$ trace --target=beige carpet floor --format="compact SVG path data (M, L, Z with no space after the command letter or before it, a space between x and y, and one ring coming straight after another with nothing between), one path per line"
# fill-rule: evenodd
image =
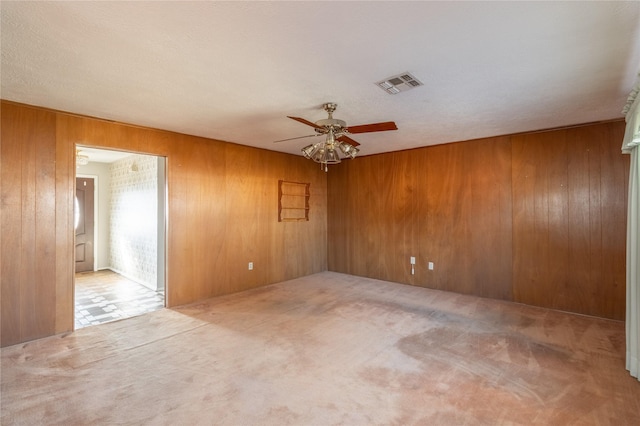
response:
M175 309L164 309L149 314L1 349L1 424L92 425L110 424L205 425L411 425L487 425L510 424L535 425L640 425L640 383L624 369L624 323L327 272Z

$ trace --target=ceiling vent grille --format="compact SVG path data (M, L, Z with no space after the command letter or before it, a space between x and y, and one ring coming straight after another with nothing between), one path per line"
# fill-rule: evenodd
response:
M390 94L395 94L412 89L419 86L424 85L419 80L409 73L405 72L388 78L376 83L378 86Z

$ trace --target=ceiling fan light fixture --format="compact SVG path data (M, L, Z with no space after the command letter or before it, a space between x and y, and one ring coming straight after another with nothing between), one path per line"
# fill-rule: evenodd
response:
M337 151L333 148L328 148L324 150L324 152L321 163L326 164L337 164L341 162L341 160L339 156Z
M341 154L346 158L354 159L360 150L355 147L360 144L346 135L354 133L364 133L397 130L396 124L393 121L374 123L363 125L347 127L345 121L333 118L333 113L338 105L334 103L326 103L322 106L328 115L327 119L320 120L314 123L300 117L287 116L290 118L303 124L313 127L316 131L316 135L303 136L308 137L319 135L327 135L324 141L308 145L301 149L301 151L304 157L320 164L324 172L328 171L327 164L337 164L341 162ZM383 82L381 87L393 90L393 81ZM406 75L401 75L402 80L398 80L399 83L406 82L413 77ZM275 142L279 142L300 138L292 138L281 140Z
M347 143L343 142L338 146L344 155L352 159L355 158L359 151L358 149Z
M321 163L325 153L325 146L319 143L314 147L314 151L312 152L311 159L316 162Z
M312 159L312 155L317 145L318 144L311 144L305 147L301 150L305 158L310 159Z
M81 153L82 151L78 149L76 151L76 167L87 165L89 162L89 158L88 156Z

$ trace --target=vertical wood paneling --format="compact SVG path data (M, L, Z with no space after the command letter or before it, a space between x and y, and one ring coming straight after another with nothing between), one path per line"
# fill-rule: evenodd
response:
M419 258L416 248L414 235L418 232L418 223L415 219L417 202L416 193L417 178L416 173L418 169L414 161L414 151L401 151L392 153L387 160L387 166L391 171L389 178L391 182L392 189L388 195L388 202L384 202L384 208L390 212L389 219L383 226L391 228L391 252L389 257L391 273L384 279L402 283L413 284L415 275L411 275L411 268L409 260L411 256ZM417 265L418 270L425 265ZM384 258L386 253L382 253Z
M56 334L73 329L74 320L73 315L68 314L74 310L74 292L73 285L70 285L70 277L73 277L75 265L69 259L74 258L74 209L73 204L75 193L75 147L63 136L69 132L69 116L57 114L56 121L56 146L55 219L56 224L55 231L56 269L55 273L56 281L55 291L56 297Z
M339 166L333 167L327 175L327 186L334 189L327 194L327 233L332 236L332 245L328 249L327 257L328 261L328 269L335 271L346 271L349 263L347 246L348 236L348 229L347 225L350 221L345 208L348 204L348 198L351 193L351 186L349 182L349 167L354 163L351 161L344 161Z
M42 330L44 335L55 332L56 322L56 304L52 304L51 300L56 300L56 286L50 283L52 277L56 276L56 216L51 214L56 209L56 118L54 114L48 113L46 119L46 124L41 133L43 137L38 138L35 145L36 150L35 167L35 196L36 200L35 209L35 244L34 248L36 259L35 282L39 283L37 293L31 302L34 309L39 310L44 306L46 315L37 315L35 329ZM33 317L32 313L28 314Z
M592 312L597 305L596 295L593 290L602 277L602 261L599 238L601 232L600 197L600 190L599 177L601 173L599 158L599 142L598 134L602 128L596 127L572 129L567 131L567 149L571 154L568 158L568 231L572 238L572 243L569 247L568 256L568 269L573 272L568 277L569 285L577 304L584 307L587 312ZM583 291L589 288L593 291Z
M233 145L223 142L58 113L2 101L2 229L1 306L2 346L71 330L73 325L73 203L75 169L75 144L164 156L167 160L168 212L167 253L167 306L174 306L271 283L274 278L288 279L325 270L327 263L326 224L326 175L318 170L316 164L295 156ZM312 220L304 225L277 229L277 179L312 182ZM256 268L251 275L247 269L247 257L252 257Z
M225 176L225 148L224 143L199 138L176 135L176 144L168 155L168 165L170 173L168 201L169 205L168 261L167 305L173 306L225 293L229 288L227 261L227 231Z
M413 222L415 222L414 229L416 229L416 233L411 250L417 253L417 265L413 279L413 284L434 289L435 274L437 270L428 270L428 261L434 261L434 251L430 233L431 228L428 205L431 192L429 176L432 172L429 167L432 150L426 149L411 150L414 170L416 199Z
M434 271L426 271L429 279L425 284L429 287L469 294L506 299L511 298L511 218L509 142L507 138L495 138L486 140L444 145L428 149L427 184L427 201L422 215L427 217L427 230L421 243L426 245L427 249L421 249L429 257L422 262L434 262Z
M618 319L624 316L624 263L626 200L628 161L620 152L619 146L624 127L620 121L561 130L491 138L360 158L347 166L339 164L340 176L329 180L330 215L339 218L339 225L329 223L329 251L346 251L347 255L329 264L336 271L447 290ZM417 256L416 276L407 275L408 257ZM353 189L346 198L336 194L346 184ZM426 269L429 260L435 264L433 272Z
M537 305L543 302L544 292L549 290L548 216L548 176L545 169L540 167L539 159L546 156L544 149L550 144L535 143L535 137L540 135L524 135L513 138L513 173L514 225L513 223L514 240L513 244L514 250L514 300Z
M466 160L469 169L471 190L471 210L465 219L470 222L470 251L466 254L470 257L472 275L468 278L474 281L472 293L480 296L500 299L511 300L512 296L511 285L512 232L511 167L511 145L508 137L486 139L468 145L465 150Z
M268 274L268 282L280 282L295 274L297 270L295 263L290 261L300 255L291 256L291 239L296 229L306 229L306 226L294 227L289 226L297 223L278 222L277 207L278 180L301 182L303 178L295 171L286 167L288 156L280 155L272 155L269 159L265 185L263 189L269 202L267 202L264 223L268 227L270 243L267 250ZM317 212L317 200L315 184L310 181L310 221L315 221Z
M536 240L539 236L530 212L534 211L535 197L531 196L518 196L518 194L534 194L536 181L535 152L538 148L536 144L528 140L526 135L512 137L512 160L513 224L513 294L514 300L524 300L534 298L531 294L538 287L540 282L548 278L539 275L546 271L545 266L536 265L536 259L521 253L522 247L528 244L534 245Z
M382 254L380 250L381 232L383 225L382 209L384 208L383 189L387 185L384 179L384 155L374 155L369 157L364 157L357 163L361 173L355 187L359 189L354 195L356 212L355 217L359 221L356 226L355 222L350 236L357 235L352 247L351 258L355 263L355 274L375 278L380 277L381 263Z
M514 298L518 302L616 319L624 319L624 300L626 205L626 193L628 161L620 152L621 122L584 126L578 128L513 137L514 257L513 262Z
M348 179L346 183L349 187L342 187L337 190L348 191L346 204L342 206L342 210L332 213L338 215L342 215L346 220L346 227L345 231L347 255L346 254L347 268L343 272L355 275L361 275L364 271L365 267L360 265L366 255L361 252L361 237L364 227L360 225L363 221L363 214L362 209L369 208L368 201L361 198L359 188L365 183L360 172L361 162L348 162ZM328 188L329 193L336 191L334 188Z
M366 197L361 197L366 185L366 176L362 171L365 167L369 167L368 158L358 158L365 161L354 162L350 168L351 173L350 179L354 188L359 188L349 193L347 212L344 213L349 216L348 234L347 232L349 268L347 273L360 276L368 276L366 266L369 253L367 252L365 234L369 232L368 216L364 215L366 211L375 208Z
M573 297L573 292L570 286L569 279L570 272L568 268L569 262L569 250L570 246L568 217L569 203L567 186L568 156L565 131L543 133L544 154L546 158L548 180L545 188L541 188L540 192L536 194L539 199L545 199L548 208L547 217L546 242L547 246L542 249L548 253L546 261L549 266L547 285L548 293L538 292L539 305L550 302L548 297L552 294L551 307L561 308L569 305ZM545 211L538 212L544 217Z
M22 139L27 130L21 126L22 116L26 112L14 107L2 109L0 130L1 134L1 221L2 229L0 251L0 258L2 262L0 290L2 314L0 323L1 331L2 345L19 341L21 337L20 329L21 309L20 299L21 283L21 267L23 253L21 249L22 239L22 158Z
M430 286L433 288L469 294L473 294L473 282L468 276L472 271L472 259L468 254L471 232L470 223L466 219L472 211L472 195L470 181L470 175L466 173L465 144L449 144L435 147L429 151L428 180L427 185L430 189L427 200L428 234L426 243L429 247L430 258L424 260L434 262L433 279Z
M73 189L75 144L124 150L166 156L169 194L168 284L167 303L171 306L325 270L328 256L332 270L497 298L619 319L624 317L624 261L628 159L618 151L624 127L622 121L572 129L488 139L361 158L331 168L329 177L313 163L295 156L231 145L222 142L85 118L2 102L2 203L1 326L3 346L72 329L73 320ZM277 179L311 182L311 222L277 224ZM416 275L411 276L407 257L417 255ZM251 224L243 228L233 214L239 210ZM256 270L249 274L244 257L255 257ZM427 261L435 262L435 271L426 271ZM255 247L246 248L246 241L253 241Z
M269 282L277 282L312 273L327 270L327 210L326 173L319 169L318 165L298 156L294 157L285 154L263 151L265 155L260 155L260 161L268 160L262 192L264 209L261 214L265 228L269 233L270 245L271 249L268 253L269 275ZM310 184L309 221L289 222L277 222L277 208L278 180L306 183Z
M629 163L629 156L620 154L620 141L623 137L624 132L622 126L615 126L609 123L598 139L601 156L601 169L600 186L601 202L599 206L603 230L601 234L602 254L602 278L595 287L597 296L602 302L593 315L605 316L621 320L625 319L626 271L626 237L627 191Z
M267 178L267 167L261 151L238 145L228 144L226 148L226 167L228 171L226 175L226 217L229 218L227 225L228 239L227 265L234 273L229 275L229 284L231 288L240 288L244 286L255 287L268 281L268 253L263 249L269 242L270 229L273 225L273 217L269 214L274 212L273 206L277 204L277 192L273 190L275 182ZM254 270L248 270L248 262L254 262Z
M394 273L397 258L403 254L397 252L402 249L397 237L399 225L395 223L396 213L403 208L402 201L396 199L396 195L402 192L401 183L398 175L400 171L393 168L394 155L378 155L371 158L374 162L372 172L376 179L375 188L376 194L371 198L377 201L376 206L377 213L372 216L372 234L376 236L376 241L371 243L378 247L383 240L389 246L388 251L377 249L371 251L373 256L371 260L378 268L376 276L384 280L391 281L395 279ZM391 257L386 254L393 254Z
M461 221L462 211L466 203L470 198L470 192L458 177L463 164L463 156L464 152L459 144L450 144L433 147L429 151L427 166L427 183L428 191L425 195L426 201L424 214L428 215L428 226L421 242L427 248L422 250L428 257L425 261L434 263L435 269L430 273L429 287L438 289L470 293L464 289L469 283L460 280L457 274L469 266L465 264L468 259L462 256L458 249L462 244L454 245L456 241L465 241L467 224ZM459 176L464 179L463 175Z
M21 239L18 246L22 253L19 282L20 288L19 302L20 310L20 337L27 339L31 339L47 334L39 329L38 324L39 314L33 314L38 308L36 301L39 284L36 280L37 257L36 244L36 222L35 218L36 212L36 158L38 139L43 136L33 131L40 128L42 124L39 111L30 111L24 111L25 114L34 113L33 119L26 121L20 121L25 126L20 130L25 133L28 143L22 144L21 163L22 167L20 171L21 175Z
M56 263L54 199L55 187L55 114L47 111L12 106L2 109L2 231L1 254L3 261L1 289L2 295L2 345L38 338L56 333L56 296L55 267Z

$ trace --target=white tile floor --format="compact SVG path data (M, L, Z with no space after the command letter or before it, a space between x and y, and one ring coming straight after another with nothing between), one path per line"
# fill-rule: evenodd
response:
M76 274L75 295L75 329L81 328L139 315L161 309L164 305L164 295L128 279L110 270Z

